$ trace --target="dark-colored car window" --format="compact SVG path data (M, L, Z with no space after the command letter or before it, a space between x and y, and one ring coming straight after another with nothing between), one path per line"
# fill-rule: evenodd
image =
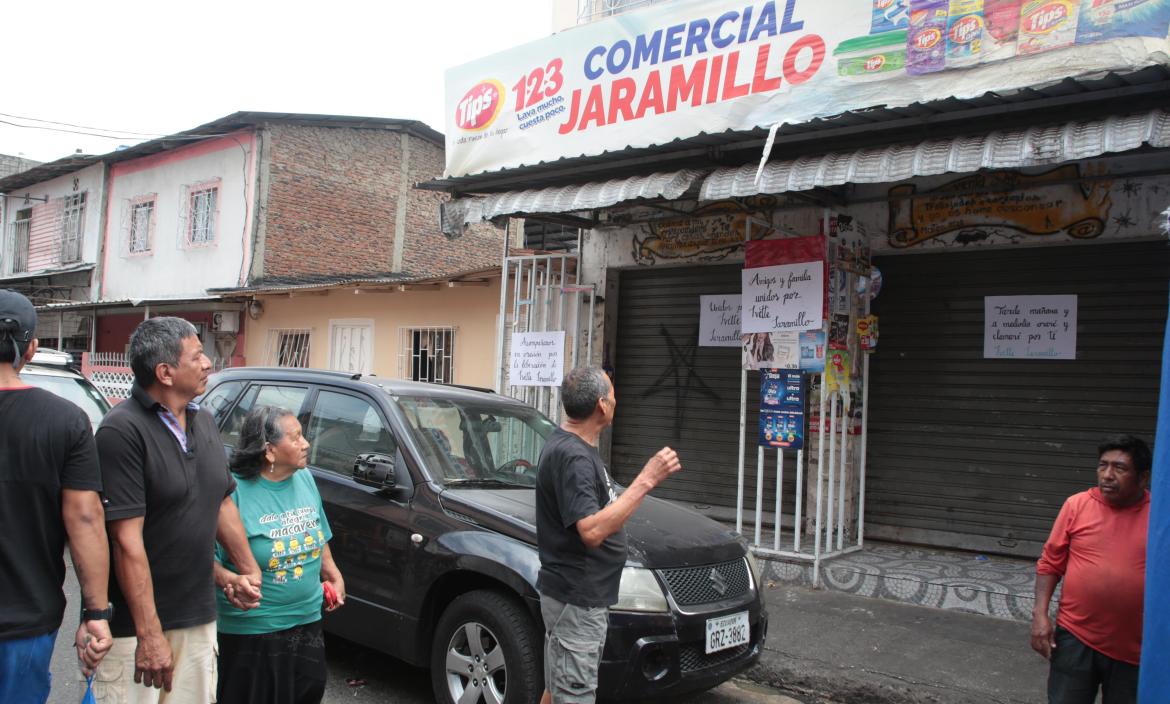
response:
M256 384L250 387L225 421L221 426L221 437L224 444L233 448L237 445L242 424L248 411L257 406L268 406L284 408L295 414L299 413L308 391L307 387Z
M203 398L200 403L213 413L217 426L222 426L225 418L230 411L232 403L236 398L246 382L240 381L232 381L220 385L214 389Z
M355 461L360 454L378 453L393 457L396 447L394 439L378 412L368 400L357 396L322 390L318 394L305 435L311 444L309 461L312 466L347 476L352 475Z

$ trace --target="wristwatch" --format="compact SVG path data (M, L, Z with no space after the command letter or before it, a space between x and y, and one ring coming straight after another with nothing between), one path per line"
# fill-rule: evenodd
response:
M82 622L98 620L102 620L111 621L114 614L114 607L112 603L109 603L105 609L88 609L83 605L81 609L80 619Z

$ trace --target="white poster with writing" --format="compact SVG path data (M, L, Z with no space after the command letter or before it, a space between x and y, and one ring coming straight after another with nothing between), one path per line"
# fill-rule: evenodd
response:
M513 333L511 340L510 368L509 383L513 386L559 386L563 378L564 365L565 331L554 331L552 332L539 332Z
M700 317L698 347L735 347L740 345L741 309L741 294L722 294L720 295L700 295Z
M1035 295L1031 296L985 296L985 315L984 358L1009 359L1076 359L1077 323L1077 295Z
M742 333L796 332L821 328L823 323L824 291L823 262L818 261L796 263L742 270L743 316Z

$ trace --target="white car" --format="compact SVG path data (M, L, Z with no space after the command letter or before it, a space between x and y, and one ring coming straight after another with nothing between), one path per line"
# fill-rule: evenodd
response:
M38 349L31 361L20 370L20 377L25 383L44 389L76 404L87 414L95 431L102 418L111 406L98 389L73 366L73 357L68 353L50 349Z

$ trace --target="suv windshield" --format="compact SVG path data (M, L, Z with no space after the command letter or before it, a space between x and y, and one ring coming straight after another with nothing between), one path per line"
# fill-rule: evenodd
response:
M30 365L21 370L21 377L24 382L44 389L76 404L88 415L92 426L95 430L109 408L109 404L96 388L83 378L42 372Z
M483 485L532 487L535 483L536 466L546 438L555 428L553 423L533 409L518 405L490 404L468 401L405 396L397 399L427 460L427 464L437 470L435 478L448 485Z

